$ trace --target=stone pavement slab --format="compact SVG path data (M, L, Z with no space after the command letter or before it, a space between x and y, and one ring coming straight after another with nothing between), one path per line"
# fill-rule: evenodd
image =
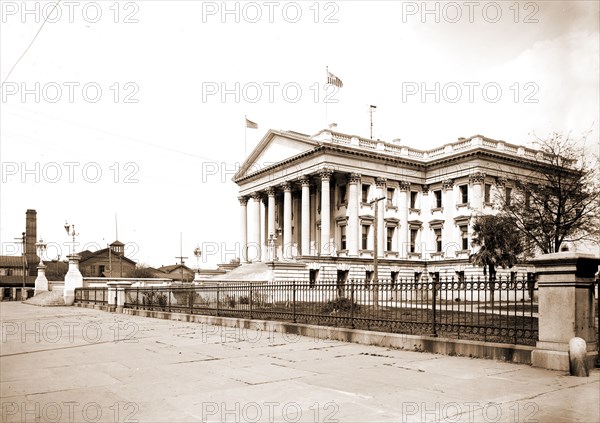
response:
M575 378L564 373L497 361L436 355L283 334L115 314L89 309L66 307L43 308L12 302L1 305L0 387L2 422L56 421L111 422L239 421L244 422L382 422L435 421L462 422L600 422L600 370L594 369L589 378Z

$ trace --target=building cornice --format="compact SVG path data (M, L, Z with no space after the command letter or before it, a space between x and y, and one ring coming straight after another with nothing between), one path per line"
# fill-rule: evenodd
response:
M540 155L534 150L478 135L452 143L427 151L414 149L406 146L380 141L369 140L326 130L319 132L314 138L291 132L270 130L246 161L238 173L234 176L233 181L238 184L252 181L266 174L271 174L303 161L311 157L315 157L329 153L341 157L355 157L378 163L385 162L398 166L411 167L426 172L437 167L459 162L475 157L492 159L501 163L518 163L521 168L537 169L544 164L535 158ZM244 174L272 138L277 135L313 144L313 148L246 175Z

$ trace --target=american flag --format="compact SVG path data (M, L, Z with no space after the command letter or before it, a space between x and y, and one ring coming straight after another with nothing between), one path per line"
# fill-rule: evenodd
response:
M258 129L258 124L246 118L245 120L246 124L246 127L249 128L254 129Z
M333 74L331 72L327 71L328 76L327 77L327 83L335 86L339 88L343 87L343 83L340 78L339 78Z

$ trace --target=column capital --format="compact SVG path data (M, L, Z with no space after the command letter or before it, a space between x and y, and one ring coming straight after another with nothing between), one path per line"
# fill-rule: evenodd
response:
M300 177L298 181L299 181L302 187L305 187L310 186L311 180L310 181L310 176L306 175L304 175Z
M428 195L430 187L428 184L424 184L423 186L422 184L422 191L423 195Z
M319 170L319 175L322 181L326 181L330 180L330 179L333 174L333 169L326 167L323 168Z
M292 184L290 181L286 181L282 183L281 182L280 186L283 190L285 192L291 192L292 188Z
M251 194L251 198L258 202L259 201L261 197L261 193L259 192L254 192Z
M374 179L376 180L375 181L376 187L381 188L383 188L385 185L387 181L387 179L382 177L378 177Z
M269 187L264 190L265 194L269 197L275 196L275 191L276 193L275 187Z
M447 179L443 181L442 182L442 186L444 190L452 190L454 186L454 180L452 179Z
M245 206L247 205L248 200L248 196L239 196L238 199L240 203L240 205Z
M356 184L360 183L361 177L361 175L357 173L351 173L349 174L348 175L348 183L351 184Z
M409 181L408 181L403 180L399 181L399 190L402 191L407 191L409 190L411 185Z
M505 178L498 176L495 178L495 182L496 186L500 187L504 187L505 186L507 181L506 178Z
M472 174L471 174L469 178L469 181L473 184L481 184L484 182L486 174L482 172L476 172Z

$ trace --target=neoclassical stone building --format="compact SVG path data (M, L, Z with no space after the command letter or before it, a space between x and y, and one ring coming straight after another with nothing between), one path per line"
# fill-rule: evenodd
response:
M495 213L499 194L510 196L515 180L531 173L535 168L536 151L478 135L453 142L428 151L413 148L394 142L366 139L326 129L312 136L289 131L269 130L233 178L240 188L240 214L242 262L267 262L274 271L275 279L320 280L341 278L365 280L373 277L375 249L377 251L379 279L393 279L410 277L455 277L459 279L481 272L468 264L474 217L479 214ZM526 266L511 271L527 272Z

